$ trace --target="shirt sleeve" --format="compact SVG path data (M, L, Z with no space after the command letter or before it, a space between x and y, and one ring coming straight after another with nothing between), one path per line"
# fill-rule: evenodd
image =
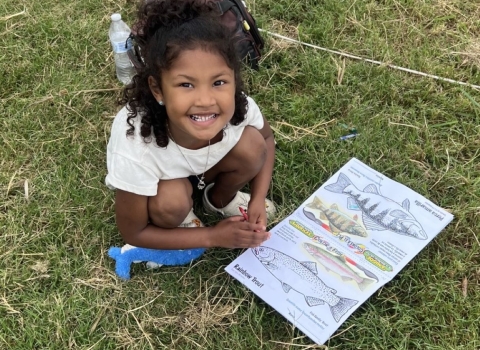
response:
M107 165L108 173L105 180L107 187L111 189L118 189L144 196L154 196L157 194L157 190L159 179L150 169L135 161L116 153L107 155Z
M246 116L245 125L249 125L254 127L260 130L263 128L264 124L264 119L259 107L253 99L249 97L247 97L248 104L248 108Z

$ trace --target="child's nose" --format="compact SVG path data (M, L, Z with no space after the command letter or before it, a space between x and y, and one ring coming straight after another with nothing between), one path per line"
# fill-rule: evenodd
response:
M196 105L202 107L206 107L211 106L215 104L215 100L213 92L211 89L207 88L202 88L204 89L199 89L196 100Z

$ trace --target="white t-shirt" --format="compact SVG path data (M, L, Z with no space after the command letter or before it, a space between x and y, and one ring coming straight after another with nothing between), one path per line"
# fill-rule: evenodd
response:
M107 168L108 172L105 181L109 189L118 189L144 196L155 196L157 192L157 187L159 180L177 179L200 174L214 166L234 147L239 140L246 126L250 125L260 130L263 126L263 118L258 106L253 99L247 96L248 106L245 120L237 126L229 124L224 131L223 139L218 143L196 150L190 150L174 144L174 140L170 139L166 148L157 146L153 135L151 142L146 143L140 133L140 115L131 120L135 127L134 135L130 136L125 135L129 127L127 123L128 111L125 106L117 114L112 125L111 134L107 148ZM208 154L208 163L206 167L207 155ZM188 163L184 160L186 156Z

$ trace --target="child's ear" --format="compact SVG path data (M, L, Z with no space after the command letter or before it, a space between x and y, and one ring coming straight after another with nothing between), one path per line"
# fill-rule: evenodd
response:
M149 87L154 97L158 102L163 101L163 95L161 89L156 80L153 76L149 76L148 79L148 81Z

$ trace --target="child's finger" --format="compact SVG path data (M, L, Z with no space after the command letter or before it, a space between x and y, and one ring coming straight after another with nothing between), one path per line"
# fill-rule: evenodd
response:
M260 224L254 223L248 223L247 229L252 231L259 232L265 232L266 230L266 226Z
M235 222L236 227L241 230L250 231L264 231L266 230L266 226L255 223L251 223L247 221L244 221L244 220L241 216L239 220L238 217L232 217L228 219L231 223ZM235 221L230 219L235 218Z
M262 222L264 221L260 219L262 218L257 218L259 219L255 219L252 221L249 220L248 222L254 225L259 225L263 227L263 229L261 230L255 230L255 232L264 231L265 231L267 226L265 222Z
M227 219L225 219L231 222L241 222L245 220L243 216L239 215L238 216L234 216L230 217Z
M262 218L259 218L259 219L256 223L265 227L266 227L266 223L267 224Z
M253 223L257 223L258 219L258 216L254 215L249 215L248 220L248 222Z
M257 247L270 238L270 233L268 232L261 232L261 233L257 235L251 243L250 247Z
M249 222L254 223L265 225L266 225L265 218L265 217L260 214L258 215L253 215L249 216Z

